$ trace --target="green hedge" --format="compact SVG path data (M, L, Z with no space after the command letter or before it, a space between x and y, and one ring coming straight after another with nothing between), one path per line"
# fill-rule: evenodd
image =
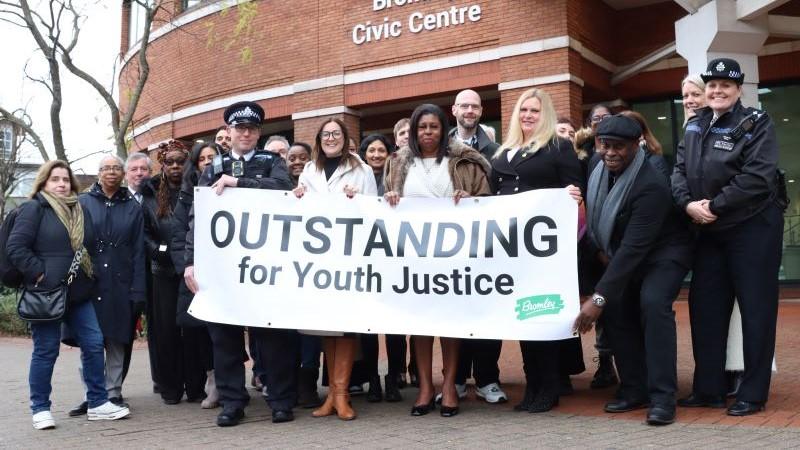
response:
M0 288L0 335L26 336L30 335L28 324L20 319L17 313L17 297L15 291L4 288Z

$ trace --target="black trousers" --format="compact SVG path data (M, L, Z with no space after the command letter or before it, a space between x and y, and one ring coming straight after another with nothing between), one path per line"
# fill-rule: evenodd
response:
M384 335L384 341L387 355L388 369L388 375L395 377L404 372L406 349L406 335ZM364 373L365 381L370 381L371 377L378 377L379 336L375 334L361 334L362 363Z
M185 383L183 353L184 355L182 333L176 322L178 289L181 279L178 275L173 276L153 275L152 292L152 300L150 310L151 314L148 318L148 329L151 334L152 344L148 341L151 360L155 365L152 369L152 373L164 399L179 399L183 396ZM189 395L195 395L199 392L193 392Z
M528 389L532 389L534 393L544 390L558 393L559 371L559 355L560 341L520 341L520 346L523 363L523 369L525 376Z
M456 384L465 384L468 378L473 377L477 387L483 387L493 383L499 383L499 370L498 361L500 357L502 346L502 340L480 339L462 339L459 354L459 360L456 377Z
M674 261L666 260L646 265L640 268L639 276L630 281L621 299L611 299L604 308L605 330L611 343L620 380L619 395L633 401L649 401L653 404L674 407L677 388L677 341L675 317L673 303L679 292L682 281L688 272L688 268Z
M736 399L751 402L766 402L768 398L774 352L778 309L778 273L781 259L783 228L783 213L776 205L770 205L766 210L730 229L717 232L701 232L698 239L689 300L695 370L693 388L696 393L721 396L726 393L725 367L728 327L734 299L738 302L742 317L745 373Z
M207 376L207 372L213 369L213 359L212 344L207 326L181 327L183 347L183 369L185 390L188 399L199 399L205 397L205 385Z
M578 336L573 338L560 341L559 350L559 374L562 376L576 375L585 371L585 367L583 359L582 342L580 336Z
M295 406L297 395L297 374L299 363L299 336L296 330L273 329L248 327L249 339L257 341L258 355L262 367L269 368L262 377L268 393L267 402L273 410L289 410ZM216 386L220 397L220 404L243 409L249 401L250 396L245 387L244 350L245 345L244 334L244 327L214 323L209 323L208 328L212 343Z

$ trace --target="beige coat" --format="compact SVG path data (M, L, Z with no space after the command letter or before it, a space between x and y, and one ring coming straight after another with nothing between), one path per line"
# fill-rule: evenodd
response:
M464 190L472 196L484 196L490 194L490 187L488 181L488 175L490 171L490 167L487 161L479 152L452 138L449 142L450 152L446 155L450 158L448 167L454 190ZM395 191L402 197L405 180L410 166L415 157L407 145L391 155L387 161L384 170L384 180L385 192Z

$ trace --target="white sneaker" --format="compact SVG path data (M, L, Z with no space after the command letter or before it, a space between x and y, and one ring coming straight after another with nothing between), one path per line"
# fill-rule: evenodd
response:
M51 429L55 428L55 422L50 411L46 410L47 411L41 411L37 413L32 416L33 426L35 429L40 430Z
M465 384L457 384L456 382L455 386L457 393L458 399L462 399L466 398L467 394L467 385ZM443 394L439 393L435 395L435 403L437 404L441 404L442 399L442 395Z
M500 387L498 383L491 383L483 387L476 387L476 395L485 399L489 403L502 403L507 402L508 398L506 394Z
M115 420L123 418L130 414L129 408L124 406L118 406L108 400L107 402L97 407L88 409L88 420L92 421L101 420Z

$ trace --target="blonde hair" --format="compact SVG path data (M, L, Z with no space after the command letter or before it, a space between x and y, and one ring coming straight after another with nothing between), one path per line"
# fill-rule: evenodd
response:
M43 190L53 170L58 168L67 170L70 181L70 191L74 194L78 194L80 190L79 184L69 164L61 160L51 160L42 165L39 169L33 184L33 188L28 198L33 198L38 193Z
M684 78L681 83L681 92L686 83L690 83L696 86L701 92L705 92L705 83L699 74L687 74ZM685 116L683 126L685 127L688 122L689 118L688 114L686 114L687 109L684 106L684 110Z
M529 153L535 153L549 142L555 135L557 116L550 97L544 90L536 88L532 88L525 91L521 94L514 107L510 120L509 128L504 141L492 158L495 158L507 149L530 147ZM530 98L537 98L541 105L539 121L537 127L532 136L525 140L520 123L520 109L523 103Z
M698 87L701 91L705 91L705 83L702 79L699 74L689 74L681 81L681 90L686 83L691 83Z

